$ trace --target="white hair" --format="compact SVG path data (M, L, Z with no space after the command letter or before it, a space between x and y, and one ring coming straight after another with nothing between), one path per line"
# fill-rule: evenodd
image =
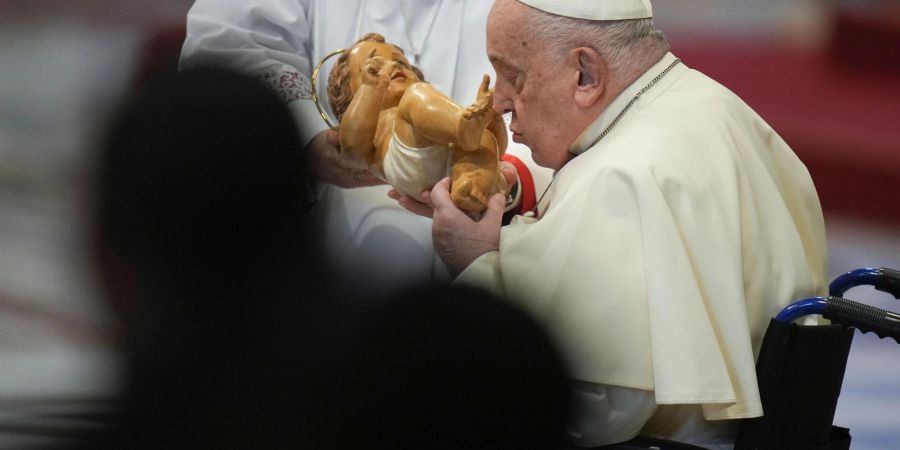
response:
M598 52L607 62L613 71L621 73L628 73L654 62L664 53L669 50L669 43L663 32L656 27L653 18L609 21L599 21L565 17L530 8L531 12L527 17L529 27L540 39L546 42L551 53L560 58L569 50L579 47L589 47Z

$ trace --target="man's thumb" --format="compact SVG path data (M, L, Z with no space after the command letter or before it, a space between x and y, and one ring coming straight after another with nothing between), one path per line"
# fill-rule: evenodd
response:
M326 130L326 142L330 145L336 147L340 146L340 137L338 132L334 130Z
M502 215L505 208L506 202L506 197L500 193L494 195L489 199L487 207L488 211L498 211Z
M510 163L501 160L500 171L504 178L506 182L507 186L512 186L516 181L518 176L516 168Z

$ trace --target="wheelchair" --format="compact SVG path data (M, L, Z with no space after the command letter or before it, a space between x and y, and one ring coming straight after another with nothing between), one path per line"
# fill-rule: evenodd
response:
M803 299L790 304L771 320L763 341L756 367L760 394L765 414L761 417L741 420L734 450L849 450L851 440L849 429L832 425L854 331L873 332L882 339L890 337L900 344L900 315L844 298L845 291L865 284L900 299L900 271L887 268L863 268L848 272L834 279L829 286L829 296ZM640 436L627 442L596 448L606 450L705 450L697 446ZM807 315L820 315L831 321L830 325L803 326L792 322Z

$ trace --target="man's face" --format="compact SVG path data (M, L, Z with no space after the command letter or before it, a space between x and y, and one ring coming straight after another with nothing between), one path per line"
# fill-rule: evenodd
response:
M372 57L380 57L384 60L387 67L389 81L388 90L384 103L392 106L397 104L405 91L411 84L420 81L418 77L412 69L407 59L399 49L391 44L367 41L356 44L351 50L348 62L349 66L351 90L355 93L362 83L363 71L367 60Z
M572 119L576 111L573 98L574 90L566 76L559 71L557 61L549 55L544 44L529 34L525 27L525 19L528 7L515 0L497 0L488 21L487 34L487 53L497 74L494 99L494 108L499 114L512 113L510 129L513 133L513 141L525 144L531 149L534 161L544 167L559 169L571 158L568 148L581 131Z

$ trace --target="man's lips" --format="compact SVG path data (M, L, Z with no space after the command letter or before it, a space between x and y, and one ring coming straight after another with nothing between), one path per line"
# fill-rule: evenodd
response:
M523 137L522 133L517 130L513 125L509 125L509 129L512 134L512 138L514 142L520 143Z
M405 79L407 78L405 74L401 71L396 71L398 72L393 73L390 80Z

